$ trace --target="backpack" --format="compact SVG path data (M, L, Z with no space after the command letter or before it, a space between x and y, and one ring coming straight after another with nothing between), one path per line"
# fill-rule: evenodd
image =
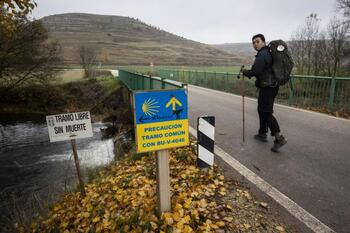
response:
M291 77L291 72L293 68L294 64L293 60L289 51L286 43L282 40L274 40L269 43L268 47L269 47L273 62L272 63L272 70L273 78L278 82L276 83L280 86L284 85L290 81Z

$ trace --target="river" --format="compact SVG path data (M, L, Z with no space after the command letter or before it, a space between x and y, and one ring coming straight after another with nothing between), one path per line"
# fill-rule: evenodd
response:
M14 219L21 212L25 212L33 214L38 210L37 205L41 202L53 203L65 190L71 190L75 188L77 180L70 142L66 141L50 143L46 123L45 116L27 115L2 115L0 117L0 207L1 211L0 224L0 230L2 225L10 219ZM87 170L101 166L106 165L114 159L113 150L113 143L111 139L106 140L102 140L100 129L106 126L102 123L93 123L93 137L84 139L77 140L77 148L81 167L86 180Z

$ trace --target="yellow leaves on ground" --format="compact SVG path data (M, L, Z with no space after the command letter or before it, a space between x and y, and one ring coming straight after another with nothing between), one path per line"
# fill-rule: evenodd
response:
M172 225L174 221L173 220L173 215L170 213L165 213L164 215L163 213L163 218L164 222L168 225Z
M86 190L86 195L84 198L78 193L67 194L62 201L54 205L48 218L40 222L32 227L32 232L53 232L51 231L63 232L67 230L71 232L117 232L123 229L127 232L143 232L143 230L158 230L159 220L155 213L156 204L155 199L155 183L153 174L145 175L145 169L150 169L152 165L152 155L134 163L126 161L118 165L112 165L107 169L109 174L103 174L102 179L97 183L87 185Z
M92 222L95 223L100 221L100 217L95 217Z
M86 186L86 194L84 198L78 193L67 194L62 201L53 206L50 215L44 220L39 221L32 225L32 232L148 232L179 233L202 232L215 232L219 230L230 230L229 224L233 224L234 218L225 214L234 210L231 203L218 204L218 200L225 197L228 187L224 182L224 176L219 173L216 167L205 172L199 170L196 166L196 159L195 148L192 142L192 146L179 149L171 150L170 165L172 200L172 212L163 213L159 219L156 214L156 191L155 168L155 154L144 156L139 160L135 161L124 160L117 164L110 165L101 175L99 181ZM249 192L238 190L244 198L251 198ZM276 231L283 228L275 228Z

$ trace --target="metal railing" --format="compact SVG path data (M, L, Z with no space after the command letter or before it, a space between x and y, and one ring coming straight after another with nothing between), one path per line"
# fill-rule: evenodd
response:
M292 92L288 85L282 86L277 97L277 102L284 104L305 108L317 108L331 111L350 112L350 78L342 77L303 76L299 75L294 75L291 80L294 89ZM204 87L237 94L241 94L242 86L242 81L237 78L237 73L223 72L214 72L187 70L179 70L155 69L156 72L160 77L170 79L181 82ZM257 97L258 92L254 84L255 78L251 79L245 78L245 95L253 97Z
M187 84L174 80L161 77L150 76L132 71L123 70L119 70L119 80L121 80L130 91L143 90L154 90L169 89L184 88Z

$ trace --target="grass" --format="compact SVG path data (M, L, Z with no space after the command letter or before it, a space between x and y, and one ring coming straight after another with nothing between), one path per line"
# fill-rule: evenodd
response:
M84 76L85 75L84 70L74 69L68 70L70 69L66 70L65 70L58 72L53 83L54 84L59 85L76 82L87 80ZM112 76L110 72L107 70L97 70L96 75L96 79L101 86L106 89L106 95L110 94L119 87L119 85L117 79Z
M97 77L97 81L106 89L106 93L104 93L108 96L110 94L119 87L119 83L117 79L114 77L108 72L109 74L102 75Z
M223 72L238 73L240 69L240 66L154 66L153 68L154 72L156 70L162 69L175 70L184 70L199 71L218 72ZM147 72L149 72L153 69L149 66L122 66L117 68L122 69L124 69L137 71L142 73Z
M84 76L84 70L63 70L65 71L58 72L56 76L56 83L61 84L62 84L79 81L83 80Z

